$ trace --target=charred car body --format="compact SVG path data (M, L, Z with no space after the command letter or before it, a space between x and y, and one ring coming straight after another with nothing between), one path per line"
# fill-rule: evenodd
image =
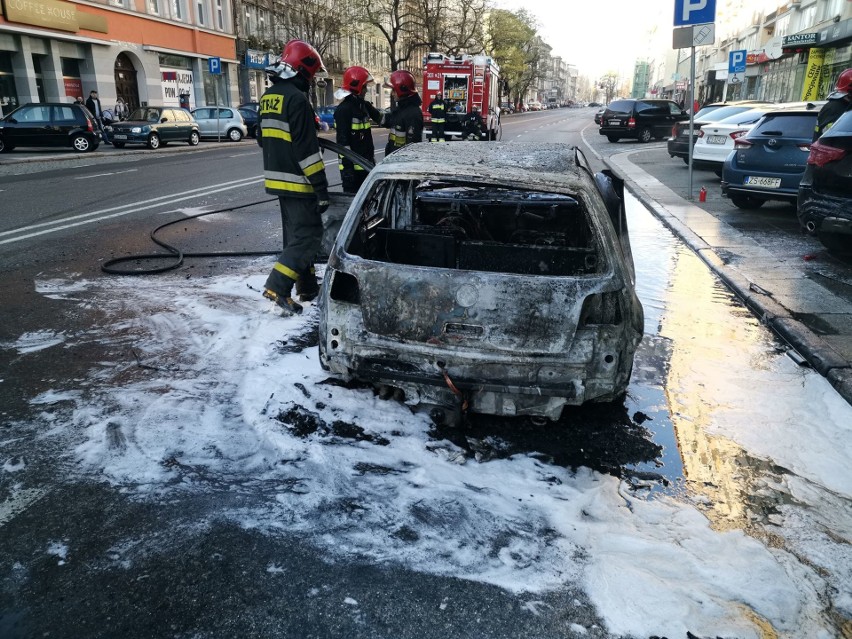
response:
M378 164L353 200L331 250L320 298L320 357L322 366L345 379L367 381L411 404L433 407L433 414L457 415L462 410L498 415L523 415L558 419L564 406L619 399L626 390L643 327L643 310L635 294L633 266L622 201L623 184L610 174L592 175L578 150L561 144L464 143L457 145L408 145Z

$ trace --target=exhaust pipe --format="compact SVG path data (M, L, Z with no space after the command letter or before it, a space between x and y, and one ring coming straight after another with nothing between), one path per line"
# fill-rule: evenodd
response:
M812 221L808 221L805 226L808 232L813 233L815 232L816 228L816 223Z

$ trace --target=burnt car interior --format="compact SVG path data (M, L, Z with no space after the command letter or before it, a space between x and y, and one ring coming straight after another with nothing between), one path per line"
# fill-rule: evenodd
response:
M601 266L600 254L584 207L579 199L564 194L444 180L387 180L376 183L363 207L358 226L347 247L349 253L371 260L408 265L529 275L576 276L596 273Z

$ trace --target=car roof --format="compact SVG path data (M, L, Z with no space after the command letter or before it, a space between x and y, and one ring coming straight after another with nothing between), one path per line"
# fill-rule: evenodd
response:
M446 178L473 179L494 184L504 183L533 188L568 188L576 190L586 174L578 169L575 160L575 147L566 144L510 142L459 142L450 144L413 144L405 146L386 157L377 165L373 172L387 178L397 175L432 176Z
M781 103L773 106L771 110L767 112L767 115L778 113L811 113L818 114L821 107L825 105L827 101L812 101L810 102L799 102Z

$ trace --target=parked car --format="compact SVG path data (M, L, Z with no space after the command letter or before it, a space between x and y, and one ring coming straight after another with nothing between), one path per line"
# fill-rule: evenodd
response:
M387 157L372 170L350 206L335 237L320 296L320 360L323 367L343 379L370 382L412 404L430 409L438 422L462 407L477 413L559 418L564 406L621 399L630 378L634 355L643 333L643 311L635 292L633 264L623 205L623 183L610 174L592 174L580 152L564 144L494 142L490 144L409 145Z
M322 123L324 123L330 128L335 128L334 113L336 109L336 105L327 105L316 108L316 113Z
M594 116L594 121L595 123L600 125L601 121L601 119L607 107L601 106L596 112Z
M737 139L734 144L734 149L725 160L721 185L723 195L729 197L735 206L742 209L755 209L770 200L796 202L799 186L804 172L819 108L797 107L767 112L746 135Z
M852 253L852 110L843 115L811 146L805 170L798 191L797 213L801 226L810 233L815 234L830 251L845 254Z
M127 144L142 144L151 149L156 149L170 142L186 142L191 146L197 145L200 140L200 133L198 124L193 118L189 111L178 107L149 106L136 109L132 112L127 120L113 124L110 136L112 144L117 148L122 148Z
M190 111L198 125L201 138L224 138L237 143L248 134L247 126L238 110L228 107L200 107Z
M528 103L528 107L529 111L540 111L542 110L542 106L541 102L535 101Z
M693 138L697 138L701 127L709 123L721 121L735 115L768 103L756 101L742 101L729 103L721 102L708 104L701 108L695 115L693 123ZM677 123L672 127L671 136L667 142L667 149L670 156L682 158L688 165L689 149L689 117L685 120Z
M83 105L67 103L27 103L15 109L0 120L0 153L12 151L15 147L66 147L78 152L88 152L97 149L101 140L98 128L92 115Z
M258 110L245 106L243 107L238 107L238 110L243 119L247 129L247 136L255 138L258 136L259 124L259 115Z
M238 105L237 109L243 109L243 108L252 110L258 113L259 109L259 102L249 102Z
M736 139L745 136L752 127L768 112L782 107L785 105L765 105L746 110L726 118L703 125L698 132L693 150L693 162L696 167L713 170L721 178L724 161L733 149Z
M617 99L608 105L601 117L599 133L606 136L610 142L616 142L623 138L636 139L640 142L649 142L652 138L661 139L669 135L675 123L689 119L689 115L678 106L674 101L659 99Z

